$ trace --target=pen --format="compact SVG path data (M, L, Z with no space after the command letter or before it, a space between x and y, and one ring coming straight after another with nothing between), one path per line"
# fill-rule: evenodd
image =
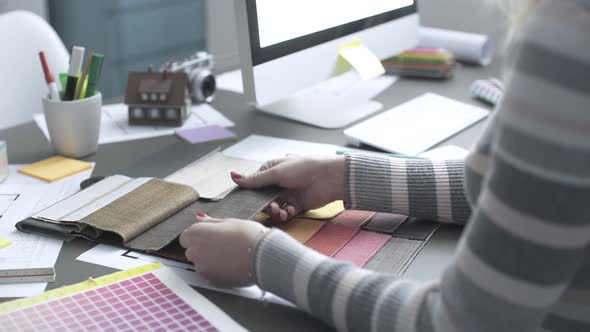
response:
M88 53L80 79L79 79L76 87L74 99L80 99L81 97L82 89L83 91L85 81L88 74L89 68L93 53L93 50L90 50Z
M75 95L76 88L80 74L81 69L83 60L84 52L84 47L73 46L71 55L70 59L70 63L68 71L68 77L63 98L64 101L70 101L74 99Z
M50 99L54 100L59 101L60 99L59 91L53 75L50 69L44 53L43 51L40 51L39 54L40 59L44 73L45 79L48 85L49 91Z
M101 76L101 72L104 59L104 55L99 53L94 53L92 57L88 77L88 82L85 97L91 97L96 93L96 89Z

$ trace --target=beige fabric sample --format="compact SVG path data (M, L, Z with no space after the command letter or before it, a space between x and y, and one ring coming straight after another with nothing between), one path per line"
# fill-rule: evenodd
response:
M197 190L201 198L216 200L220 200L224 198L233 190L238 187L231 178L230 171L235 171L241 174L248 174L256 171L261 166L260 162L239 159L226 156L220 152L207 155L169 176L165 180L176 183L188 185Z
M198 199L198 194L194 189L188 186L166 182L158 179L151 179L146 183L103 208L83 218L80 222L100 230L114 233L120 236L124 244L166 219L173 214Z

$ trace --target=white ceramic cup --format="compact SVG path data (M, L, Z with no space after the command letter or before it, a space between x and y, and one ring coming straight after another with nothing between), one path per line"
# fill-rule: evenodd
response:
M67 157L78 158L87 156L96 152L98 148L99 134L100 130L102 98L101 94L97 92L94 96L87 98L71 101L57 101L46 98L48 97L43 98L43 110L49 132L51 143L55 151L59 154Z

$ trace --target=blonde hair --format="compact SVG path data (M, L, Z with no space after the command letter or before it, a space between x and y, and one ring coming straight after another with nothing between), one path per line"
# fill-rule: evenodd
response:
M497 0L497 2L502 11L506 13L509 22L507 32L506 40L509 42L511 41L518 30L522 25L525 19L541 0Z

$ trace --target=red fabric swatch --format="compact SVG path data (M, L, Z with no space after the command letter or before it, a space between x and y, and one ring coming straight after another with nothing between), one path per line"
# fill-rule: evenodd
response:
M359 228L340 225L338 224L332 224L328 223L316 234L311 239L305 243L306 246L319 252L327 256L332 256L335 254L350 241L357 232L359 232Z
M343 248L334 255L335 260L349 261L362 268L379 250L392 236L383 234L365 231L361 231L353 237Z
M351 227L360 227L372 219L376 212L361 211L351 210L346 210L331 220L332 223Z

